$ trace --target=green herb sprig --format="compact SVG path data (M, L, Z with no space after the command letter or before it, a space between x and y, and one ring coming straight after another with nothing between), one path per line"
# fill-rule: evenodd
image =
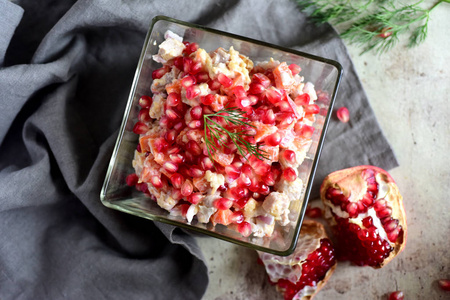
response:
M408 47L413 47L418 45L426 39L429 19L431 11L443 2L450 3L450 0L442 0L435 2L431 8L427 9L421 7L422 0L413 4L397 6L394 0L369 0L363 1L351 0L295 0L301 10L310 15L313 21L317 23L323 23L328 22L337 27L340 27L341 37L363 49L361 54L372 51L378 54L386 52L394 47L399 40L399 35L410 32Z
M221 137L224 133L228 136L236 147L240 155L247 158L247 154L253 155L259 159L269 159L268 153L260 148L260 145L249 143L244 137L249 135L246 130L243 130L239 127L246 126L257 128L245 120L249 120L244 116L245 112L236 107L227 107L214 113L203 115L205 141L209 155L212 161L213 153L218 150L217 144L222 148L224 147L228 147ZM214 120L214 117L223 118L227 125L235 125L229 130Z

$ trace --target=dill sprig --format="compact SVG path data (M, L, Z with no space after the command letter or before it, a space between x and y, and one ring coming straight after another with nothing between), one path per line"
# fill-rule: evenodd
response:
M227 135L236 147L240 155L247 158L247 154L253 155L260 159L269 159L268 153L260 148L260 145L249 143L244 137L249 135L246 130L241 129L244 126L249 126L255 128L255 126L245 121L248 119L244 116L245 112L236 107L227 107L211 114L207 114L203 115L204 123L204 127L205 141L208 153L212 161L213 153L218 150L218 146L222 148L228 147L221 135ZM217 122L214 118L222 118L227 125L235 125L228 129Z
M408 47L413 47L418 45L426 39L429 19L431 11L443 2L450 3L450 0L443 0L437 1L430 9L425 9L420 6L423 0L409 5L396 6L393 0L369 0L361 1L339 0L335 1L331 0L296 0L300 9L309 15L314 22L319 23L323 23L328 22L335 26L341 26L341 37L350 43L355 44L363 49L361 54L370 51L380 54L386 52L394 47L399 40L399 35L410 32Z

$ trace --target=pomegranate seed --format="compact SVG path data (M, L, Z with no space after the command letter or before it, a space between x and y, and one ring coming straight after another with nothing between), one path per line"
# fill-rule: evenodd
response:
M381 33L377 35L382 38L387 38L392 35L392 31L389 31L393 28L391 27L384 27L381 31Z
M236 223L238 224L243 222L244 220L244 216L242 212L238 211L235 212L234 211L230 218L232 223Z
M292 75L294 75L294 76L301 72L301 67L296 64L291 64L290 63L289 68L291 71Z
M394 230L398 227L400 221L395 219L389 218L390 220L383 224L383 226L386 232L390 232Z
M387 204L386 200L382 199L381 199L377 201L376 201L373 207L377 211L384 210L382 209L386 208L386 204Z
M289 101L281 101L277 103L278 108L279 106L280 111L285 112L291 112L293 111L291 105L287 102Z
M162 78L166 73L167 73L168 69L164 67L160 68L152 72L152 78L153 80Z
M262 122L265 124L268 124L273 125L275 122L275 115L272 109L268 109L262 118Z
M169 120L176 120L181 118L177 113L175 110L171 109L166 109L165 113Z
M160 126L164 128L169 128L170 125L171 127L171 120L166 116L162 116L160 120Z
M136 185L136 189L141 192L146 193L148 192L148 187L147 183L141 182L142 183L137 183Z
M142 153L142 150L140 144L138 144L136 148L136 152L137 151L140 153Z
M349 121L349 112L347 108L346 107L342 107L338 109L336 114L337 114L338 119L342 122L345 123Z
M183 71L186 73L190 73L191 67L193 64L193 60L189 57L183 57Z
M197 43L193 42L192 43L188 43L187 45L185 44L186 47L183 52L187 54L187 55L191 55L189 54L193 53L198 50L199 46Z
M195 75L196 81L196 82L201 83L205 83L209 80L209 76L208 73L204 72L200 72Z
M249 99L246 97L242 98L236 100L236 104L240 109L244 109L248 107L251 104Z
M180 164L184 162L185 160L185 156L182 154L176 153L178 154L170 154L169 157L172 162L176 164Z
M396 227L394 230L393 230L387 233L387 238L388 236L389 241L394 242L396 242L398 237L400 234L401 230L401 226Z
M222 73L220 73L217 78L221 85L222 85L226 88L230 87L231 86L233 82L229 77Z
M258 193L264 195L268 195L270 192L270 188L266 185L263 183L261 183L259 184Z
M377 217L381 219L389 216L392 214L392 209L388 207L385 208L385 209L377 211L376 216L377 214Z
M307 216L311 218L320 218L322 215L322 211L319 207L315 207L313 208L307 208L306 213Z
M151 175L150 182L154 187L158 189L163 187L163 184L161 178L155 175L153 175L152 177Z
M196 204L197 204L202 200L203 196L201 193L194 193L190 194L187 198L187 201L195 205Z
M181 56L177 56L179 57L174 58L174 66L180 70L183 70L183 57Z
M174 142L175 142L176 138L178 134L176 130L172 129L173 130L170 130L166 132L164 137L167 142L171 144Z
M141 122L137 122L134 126L133 128L133 132L136 134L142 134L146 133L149 129L145 124Z
M243 221L242 223L238 224L238 232L241 233L242 236L247 237L252 233L252 231L251 224L247 222Z
M202 152L202 150L198 143L192 140L190 140L186 145L186 150L190 152L192 154L196 156L200 155Z
M139 102L139 105L143 108L149 108L152 104L152 98L149 96L143 95L145 96L141 96L138 102Z
M208 81L208 85L211 90L214 91L219 90L222 85L221 84L217 79L212 80Z
M257 73L252 76L252 82L261 84L264 88L266 88L270 86L271 82L271 80L265 75L261 73Z
M203 126L203 122L200 120L194 120L190 121L187 125L187 127L188 127L192 129L197 129L202 127Z
M139 121L145 123L145 122L149 122L151 119L151 118L149 114L149 110L148 108L144 108L139 111L138 118Z
M282 97L282 93L279 90L272 86L273 87L268 88L265 92L265 94L267 98L272 104L276 104L277 102L281 101Z
M181 174L177 173L175 173L170 176L170 180L172 183L173 187L177 188L175 189L180 189L183 183L184 179L184 178Z
M301 105L304 106L309 105L310 101L310 97L309 94L305 93L298 96L294 99L295 104L299 106Z
M205 96L200 98L201 103L205 105L211 105L214 101L214 95L210 94L209 94Z
M189 174L194 178L200 178L204 176L205 173L206 172L198 167L194 166L189 169Z
M190 65L189 74L190 74L194 75L200 72L202 68L202 66L201 62L194 62Z
M394 291L396 292L392 292L389 296L389 300L402 300L404 299L404 295L402 291Z
M225 166L225 173L235 180L240 176L241 171L236 167L232 165L227 165L229 166Z
M289 167L285 169L284 168L283 174L283 178L288 181L292 182L296 180L297 179L297 175L295 170L293 168Z
M311 138L315 129L313 126L308 126L310 125L303 124L298 132L298 135L303 137L306 138Z
M284 149L282 154L284 159L289 163L294 164L296 161L296 153L293 151L288 149Z
M190 114L192 118L197 120L200 119L201 119L202 115L202 107L200 106L196 106L194 107L190 110Z
M242 173L241 173L240 177L238 179L238 186L243 187L247 187L251 185L251 180L246 174Z
M346 209L349 214L351 218L357 217L358 213L358 207L356 203L352 202L351 202L347 205Z
M215 200L213 204L217 209L222 210L226 210L230 208L233 204L233 201L231 199L225 198L220 198L216 200Z
M214 166L212 160L208 157L204 157L201 162L201 166L206 172L206 170L210 170L213 169Z
M261 175L262 176L266 174L270 171L270 165L269 165L264 162L260 160L256 160L258 161L252 165L254 171L257 175Z
M257 83L251 83L249 87L249 88L248 92L252 94L260 94L264 92L265 91L265 87L261 84Z
M173 107L179 105L181 102L181 95L178 93L172 92L171 94L170 92L167 98L167 105Z
M186 197L187 197L192 194L193 190L193 186L192 182L188 179L182 184L181 189L181 194Z
M167 149L169 145L165 139L163 138L157 138L154 143L155 147L158 152L162 152Z
M442 279L438 281L438 283L441 289L446 291L450 291L450 280L448 279Z
M236 97L239 98L243 98L247 96L246 92L243 86L235 86L232 90Z
M133 173L134 174L129 174L126 178L126 184L129 186L135 186L138 182L139 179L137 175Z
M171 197L175 200L181 200L183 198L183 194L182 196L180 189L173 189L171 193Z
M315 114L319 113L320 109L320 107L316 104L309 104L311 105L306 105L304 108L305 113L308 114Z
M196 85L195 85L188 87L186 90L186 98L190 100L191 100L200 95L201 91L199 87Z
M362 225L363 223L364 227L369 228L373 226L373 221L372 217L369 216L367 217L362 220Z
M281 142L281 136L279 132L276 132L268 136L265 140L266 144L270 146L278 146Z
M174 162L168 161L163 164L163 168L167 171L171 173L175 173L178 169L178 167Z
M265 185L269 186L273 186L274 185L276 181L275 181L273 173L267 173L262 179Z
M278 127L283 129L288 127L295 121L295 117L294 114L290 113L283 113L281 116L281 121L278 125Z
M196 84L197 82L195 77L191 75L189 75L185 77L181 80L181 85L186 89Z

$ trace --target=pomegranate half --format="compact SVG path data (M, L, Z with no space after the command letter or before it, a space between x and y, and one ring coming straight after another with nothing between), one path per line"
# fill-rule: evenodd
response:
M405 248L407 231L406 218L403 205L402 197L394 180L386 171L378 167L363 165L334 172L328 175L322 183L320 193L324 208L324 215L336 235L337 245L336 249L338 260L349 260L358 265L366 265L376 268L381 268L389 262Z
M277 290L283 294L285 300L308 300L313 298L326 283L334 271L336 267L335 251L330 240L327 236L323 225L318 222L311 220L305 220L302 225L297 246L293 253L288 256L278 256L267 253L258 252L260 259L265 267L270 282L276 285Z

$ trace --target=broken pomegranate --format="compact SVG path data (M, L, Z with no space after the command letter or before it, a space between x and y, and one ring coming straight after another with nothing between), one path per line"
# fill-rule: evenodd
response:
M338 241L337 248L337 259L342 260L349 260L358 265L367 265L376 268L380 268L384 266L405 248L407 228L406 223L406 218L400 193L397 186L391 176L383 169L372 166L358 166L351 168L337 171L328 175L322 183L320 192L322 201L324 205L324 216L332 227Z
M313 298L326 283L336 267L335 251L330 241L327 236L323 225L318 222L311 220L305 220L302 225L297 247L291 255L285 257L273 255L268 253L258 252L260 259L265 267L270 282L276 285L277 290L283 294L285 300L296 299L304 300Z

